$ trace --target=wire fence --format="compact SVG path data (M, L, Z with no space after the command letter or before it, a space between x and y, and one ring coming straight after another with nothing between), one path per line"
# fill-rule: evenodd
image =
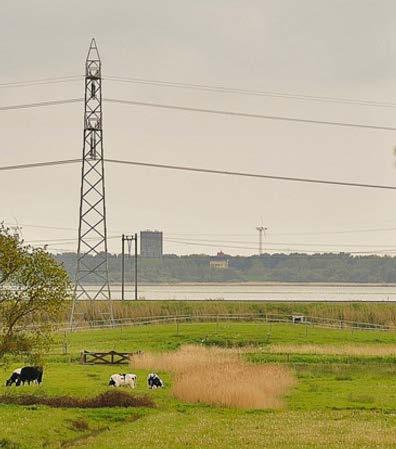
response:
M344 329L365 330L388 331L396 331L395 326L330 318L301 315L294 315L267 313L247 314L212 314L192 315L188 314L184 315L164 315L144 317L137 317L119 318L111 320L97 319L77 322L72 326L68 323L62 323L58 325L58 329L63 332L70 332L99 329L148 325L160 324L183 323L222 322L228 321L233 322L243 322L247 323L252 322L280 323L309 326L323 328Z
M58 335L57 343L53 344L47 355L53 357L58 357L62 360L71 361L78 361L80 357L80 352L94 345L96 349L108 350L118 348L119 346L135 350L140 349L139 344L148 344L161 343L155 333L136 333L135 337L123 332L129 328L144 326L169 325L172 337L176 335L181 336L186 329L181 325L188 325L188 331L186 335L191 338L203 342L207 339L217 338L219 333L226 330L219 324L236 323L243 324L245 328L235 329L238 334L239 338L245 338L247 342L258 343L252 340L252 332L245 326L260 326L265 333L261 335L260 343L272 343L271 326L281 324L299 327L308 336L311 328L340 330L347 332L371 331L384 332L396 332L396 327L373 323L361 322L303 315L294 315L267 313L245 314L162 315L146 317L121 318L110 321L100 319L78 322L71 328L69 323L58 323L56 327ZM303 354L275 353L267 352L261 348L262 355L267 354L268 361L288 363L306 363L306 361L299 360ZM108 333L84 336L85 331L119 330L116 334ZM212 323L216 326L210 331L214 335L208 335L208 329L204 329L198 325ZM351 363L353 358L347 357L336 361L342 363ZM161 333L161 339L167 338ZM394 364L394 358L389 362ZM225 334L229 334L230 327Z

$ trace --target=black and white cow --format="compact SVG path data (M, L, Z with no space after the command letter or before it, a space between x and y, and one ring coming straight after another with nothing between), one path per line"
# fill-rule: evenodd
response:
M17 383L17 381L19 381L22 368L16 368L12 373L9 379L7 379L6 384L6 386L10 386Z
M6 386L10 386L14 384L17 386L23 385L27 382L30 386L30 383L35 383L40 384L42 381L43 373L43 369L40 367L25 366L27 367L17 368L19 369L14 370L10 377L6 382Z
M160 377L155 373L150 373L148 376L147 380L148 386L151 389L161 388L165 385L164 384Z
M114 387L127 386L131 388L135 388L137 380L137 376L134 374L113 374L110 378L108 385Z

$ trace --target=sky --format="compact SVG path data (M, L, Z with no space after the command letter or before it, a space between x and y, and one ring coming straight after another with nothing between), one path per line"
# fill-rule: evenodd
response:
M2 83L82 75L90 39L95 36L102 61L104 77L111 76L222 86L260 91L396 103L396 2L384 0L250 0L246 2L234 0L188 1L184 0L92 2L47 0L1 1L0 25L1 32L0 106L83 97L83 79L37 86L5 87ZM393 254L396 250L396 192L178 172L149 168L108 165L106 169L106 195L110 252L121 252L120 234L156 228L164 232L164 252L178 254L223 252L244 255L258 253L257 225L267 226L263 251L340 251ZM277 175L396 185L396 132L265 120L104 103L104 151L107 158L182 165ZM0 172L0 220L21 226L24 240L38 246L50 241L51 251L76 250L81 167L74 165ZM396 126L396 108L202 91L103 80L103 97L319 120ZM0 165L78 158L82 155L83 105L79 103L23 110L0 110Z

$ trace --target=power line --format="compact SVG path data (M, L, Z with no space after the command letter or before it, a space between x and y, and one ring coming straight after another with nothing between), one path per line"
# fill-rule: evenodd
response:
M53 166L65 165L77 163L81 162L81 159L71 159L69 160L64 160L52 161L42 162L28 163L12 165L4 166L0 166L0 171L6 171L17 170L42 167Z
M166 104L117 99L108 98L103 100L110 103L116 103L128 105L140 106L172 110L205 113L227 116L250 118L259 119L279 121L284 121L297 123L316 124L330 126L350 127L355 128L361 128L377 130L396 131L396 127L381 126L333 121L327 121L307 119L291 117L270 115L266 115L233 111L214 109L199 108L195 107L181 106Z
M381 232L390 232L396 231L396 227L383 227L385 228L350 229L346 230L330 231L308 232L271 232L270 235L275 236L320 235L360 233ZM183 239L186 237L205 237L209 236L232 237L255 237L252 233L247 234L239 233L226 233L166 233L167 236L176 239ZM64 231L72 231L77 232L78 228L76 227L66 227L54 226L26 223L18 223L19 226L41 229L57 230ZM5 226L14 226L15 223L4 222ZM231 240L227 240L227 242L231 242ZM192 240L197 240L193 238Z
M386 185L370 184L350 182L329 180L281 176L269 175L256 173L240 172L192 167L188 166L180 166L164 164L149 163L132 161L109 159L104 160L109 163L128 165L174 170L212 174L219 174L224 175L245 177L276 180L283 181L323 184L332 185L352 187L359 187L375 189L396 190L396 186Z
M340 244L316 243L281 242L280 242L266 242L267 246L273 245L278 246L295 245L305 247L316 247L357 248L376 248L381 245L381 250L377 250L380 251L390 249L394 249L396 252L396 245L390 245L357 244L347 245ZM204 246L208 243L214 247L224 246L223 244L235 243L238 244L254 244L257 242L247 241L221 240L197 239L188 239L174 238L165 238L164 240L175 243L184 244L182 243L191 244L195 244ZM73 244L78 240L75 238L61 238L57 239L43 240L44 239L36 240L29 240L29 243L41 243L50 246L60 243L69 244L67 243ZM257 249L256 247L238 246L225 246L230 248L253 249ZM113 235L108 237L108 239L119 239L121 235ZM288 251L303 251L298 248L287 248ZM91 238L88 240L96 241L100 241L100 238ZM317 252L322 250L316 249L313 251Z
M18 223L19 226L24 228L26 227L42 229L56 230L65 231L71 231L76 232L78 231L78 227L73 228L71 227L50 226L48 225L30 224L22 223ZM8 222L4 223L7 226L15 226L15 223L11 223ZM119 232L121 236L121 231L117 230L112 230L115 232ZM119 235L118 235L114 237L109 237L112 238L119 238Z
M115 82L128 83L143 85L148 85L160 87L186 89L199 91L256 96L260 96L277 98L321 102L345 104L381 107L392 108L396 107L396 103L390 102L361 99L356 99L335 97L285 93L286 92L263 91L240 88L230 87L222 85L213 85L192 83L176 82L139 78L131 78L110 75L102 79Z
M374 244L347 244L327 243L323 242L311 243L287 242L278 242L266 241L265 243L266 245L285 246L295 245L299 246L310 247L320 247L353 248L376 248L379 246L378 244L372 245ZM237 240L206 239L202 239L190 238L188 239L171 237L172 241L185 242L201 242L216 243L219 245L222 243L251 244L255 244L255 241ZM396 249L396 245L380 245L383 248L387 248Z
M286 248L274 248L270 246L266 246L266 251L287 251L288 253L319 254L334 254L343 253L360 255L369 254L392 254L396 252L395 247L382 245L382 247L376 250L360 251L340 251L337 253L327 251L323 249L313 249L309 250L305 249L292 247ZM256 250L258 249L254 246L229 245L233 241L198 241L193 239L189 240L183 240L171 238L164 238L164 241L180 245L216 248L238 249L245 250ZM75 244L78 239L53 239L51 240L31 240L27 242L30 244L39 245L39 244L47 246L51 250L60 250L70 252L68 249L57 247L58 244ZM113 235L107 238L110 239L119 239L121 235ZM302 246L323 245L321 244L295 244ZM268 245L276 245L276 243L268 242ZM357 247L365 247L365 245L353 245ZM251 243L249 242L234 242L237 243ZM374 247L374 245L367 245L367 247ZM276 253L281 255L286 253ZM92 241L97 240L92 238ZM50 248L53 246L57 248ZM293 243L288 244L293 245Z
M386 185L370 184L340 181L306 178L280 176L255 173L229 171L223 170L201 168L185 166L179 166L164 164L159 164L133 161L109 159L104 159L105 162L116 164L166 169L173 170L223 175L275 180L308 183L324 184L351 187L357 187L388 190L396 190L396 186ZM6 171L22 169L71 164L82 162L82 159L71 159L69 160L63 160L43 162L4 166L0 166L0 171Z
M388 131L396 131L396 127L364 124L344 122L315 120L293 117L248 113L233 111L182 106L159 103L144 102L129 100L107 98L102 100L111 103L115 103L127 105L140 106L170 110L174 110L214 114L217 115L249 118L300 123L345 127L358 128ZM75 99L53 100L16 105L0 106L0 111L14 110L36 108L82 102L83 98L73 98Z
M63 243L67 244L70 243L74 243L78 241L78 238L58 238L60 239L41 240L43 239L37 240L31 240L27 243L41 243L46 245L50 245L59 243ZM119 235L115 235L107 237L107 239L119 239L122 237ZM87 238L87 240L94 241L98 241L98 242L102 240L102 238L96 237L94 238Z
M317 231L295 232L271 232L270 235L273 236L286 236L309 235L321 235L361 233L380 232L385 232L396 231L396 227L382 227L384 228L349 229L345 230L331 231ZM168 236L176 237L183 236L225 236L248 237L254 237L254 234L250 233L226 233L167 233Z
M22 227L27 227L43 229L56 230L60 230L65 231L63 230L70 231L77 231L77 228L65 227L52 226L44 225L37 225L21 223L17 223ZM6 226L12 226L15 224L13 223L5 223Z
M210 92L255 96L259 96L309 101L357 105L392 108L396 108L396 102L391 102L374 100L360 99L326 96L299 94L275 91L266 91L232 87L221 85L213 85L201 83L189 83L173 81L168 81L151 79L134 77L126 77L113 75L101 78L107 81L161 87L186 89ZM67 75L60 77L44 78L0 83L0 88L24 87L29 86L73 82L83 79L83 75Z
M165 238L164 237L164 241L166 241L177 244L184 245L204 247L208 247L233 249L252 250L257 251L256 247L226 245L222 245L207 243L201 243L189 241L183 242L171 239ZM371 254L373 255L381 253L392 253L396 252L396 250L379 249L375 251L339 251L348 254L363 254ZM312 253L316 254L319 253L334 254L338 253L327 253L322 250L310 250L295 248L282 248L282 251L302 253ZM275 248L267 247L265 251L279 251L279 248Z
M60 105L63 104L80 103L84 100L81 98L75 98L73 99L57 100L53 100L38 102L23 104L4 106L0 106L0 111L17 110L23 109L38 108L50 106Z
M317 243L280 242L273 242L269 241L265 243L268 246L273 245L278 246L293 245L307 247L320 247L351 248L377 248L376 252L384 251L389 249L396 251L396 245L378 245L369 244L363 245L361 244L345 245L333 243L325 243L321 242ZM196 239L192 238L188 239L171 237L163 240L180 244L194 244L203 246L207 246L206 243L210 244L211 247L221 247L225 244L253 244L257 243L252 241L230 240L224 240ZM58 239L42 240L29 240L29 243L40 243L49 246L55 245L59 243L68 244L73 244L78 240L75 238L56 238ZM257 247L244 246L224 246L228 248L253 249ZM289 251L304 251L299 248L292 248L290 247L286 249L278 248ZM120 235L112 235L107 238L111 240L120 238ZM323 249L315 249L308 252L318 252L323 251ZM99 238L90 238L89 240L95 241L95 240L99 241ZM367 252L365 251L355 251L358 254ZM53 227L44 227L47 228L53 229ZM63 228L54 228L58 230ZM73 228L65 228L69 230ZM382 247L378 250L378 246ZM269 248L273 250L275 248Z
M0 83L0 88L8 88L27 87L39 85L45 85L63 83L73 82L81 80L84 77L80 76L66 76L62 77L46 78L40 79L23 81L9 82Z
M373 228L349 230L328 231L306 232L284 233L271 233L271 235L287 236L294 235L317 235L340 234L360 233L379 232L385 232L396 231L396 227L386 227L384 228Z
M366 251L347 251L331 252L321 249L310 250L298 248L281 248L283 249L267 247L265 251L277 251L276 253L270 254L270 257L278 257L289 256L298 257L298 255L337 255L341 253L355 255L388 255L392 256L396 251L391 249L381 249ZM206 248L216 248L235 249L257 251L256 247L245 246L225 245L223 244L219 245L208 243L201 243L189 241L183 242L167 238L164 238L164 241L180 245L195 246ZM49 251L62 251L68 253L75 253L69 249L56 247L56 249L52 246L61 243L65 244L69 242L63 240L59 240L53 243L44 243L44 241L39 241L44 245L47 246ZM35 242L35 247L40 247L37 243L38 241L31 241L31 243ZM119 239L121 236L112 236L111 239L115 238ZM279 253L280 250L288 252L286 253ZM76 238L74 241L70 241L69 243L76 243Z

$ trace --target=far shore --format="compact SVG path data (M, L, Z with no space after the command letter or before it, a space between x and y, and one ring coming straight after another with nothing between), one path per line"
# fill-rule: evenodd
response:
M396 287L396 283L364 283L320 282L275 282L271 281L265 282L258 282L254 281L242 282L233 281L223 282L160 282L145 282L138 283L139 286L270 286L274 287L279 286L304 286L327 287ZM111 283L111 287L121 287L121 283ZM134 283L129 281L125 285L130 285Z

